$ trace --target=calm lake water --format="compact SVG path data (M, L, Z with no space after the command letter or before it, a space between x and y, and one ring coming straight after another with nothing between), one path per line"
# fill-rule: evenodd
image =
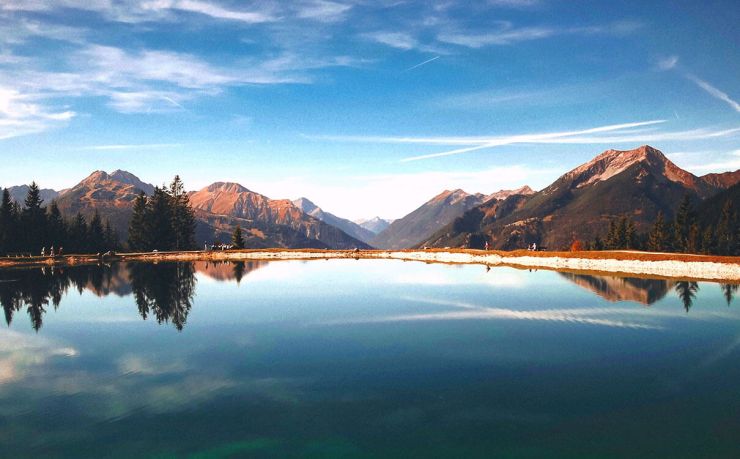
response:
M8 325L0 328L0 457L405 457L740 457L740 305L734 297L737 285L575 275L552 272L373 260L336 260L307 262L139 264L55 269L0 270L0 299Z

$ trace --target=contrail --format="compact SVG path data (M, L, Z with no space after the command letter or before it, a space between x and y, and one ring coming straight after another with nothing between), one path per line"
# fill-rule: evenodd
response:
M436 56L432 58L408 68L402 72L407 72L427 64L440 58L440 56Z

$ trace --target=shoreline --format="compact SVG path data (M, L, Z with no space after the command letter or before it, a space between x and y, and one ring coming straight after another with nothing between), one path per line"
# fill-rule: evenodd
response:
M67 255L59 257L0 258L0 268L44 266L69 266L121 261L163 262L172 261L237 261L260 260L266 261L289 260L352 259L388 259L434 263L459 264L476 264L490 266L507 266L522 269L542 269L567 272L605 274L620 276L655 277L673 279L740 282L740 257L733 257L628 251L569 252L487 251L471 249L389 250L359 250L281 249L244 249L246 250L127 253L106 257L99 257L95 255Z

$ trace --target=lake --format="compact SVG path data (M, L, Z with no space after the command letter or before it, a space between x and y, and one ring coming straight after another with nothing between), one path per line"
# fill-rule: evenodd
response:
M0 328L0 457L276 457L740 457L740 318L735 285L585 275L495 267L372 260L325 260L304 262L172 263L0 270L0 298L7 326Z

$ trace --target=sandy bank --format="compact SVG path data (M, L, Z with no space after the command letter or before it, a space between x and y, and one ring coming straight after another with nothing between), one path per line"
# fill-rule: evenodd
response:
M102 261L229 261L252 260L302 260L325 259L391 259L411 261L462 264L478 264L492 266L510 266L522 268L583 272L606 273L625 275L733 282L740 282L740 257L724 257L680 254L665 254L629 251L595 252L534 252L520 251L508 252L455 249L449 250L411 250L391 251L377 250L349 251L269 249L265 250L171 252L122 254ZM0 267L86 264L101 262L99 258L92 256L72 256L52 258L35 257L22 259L0 259Z

